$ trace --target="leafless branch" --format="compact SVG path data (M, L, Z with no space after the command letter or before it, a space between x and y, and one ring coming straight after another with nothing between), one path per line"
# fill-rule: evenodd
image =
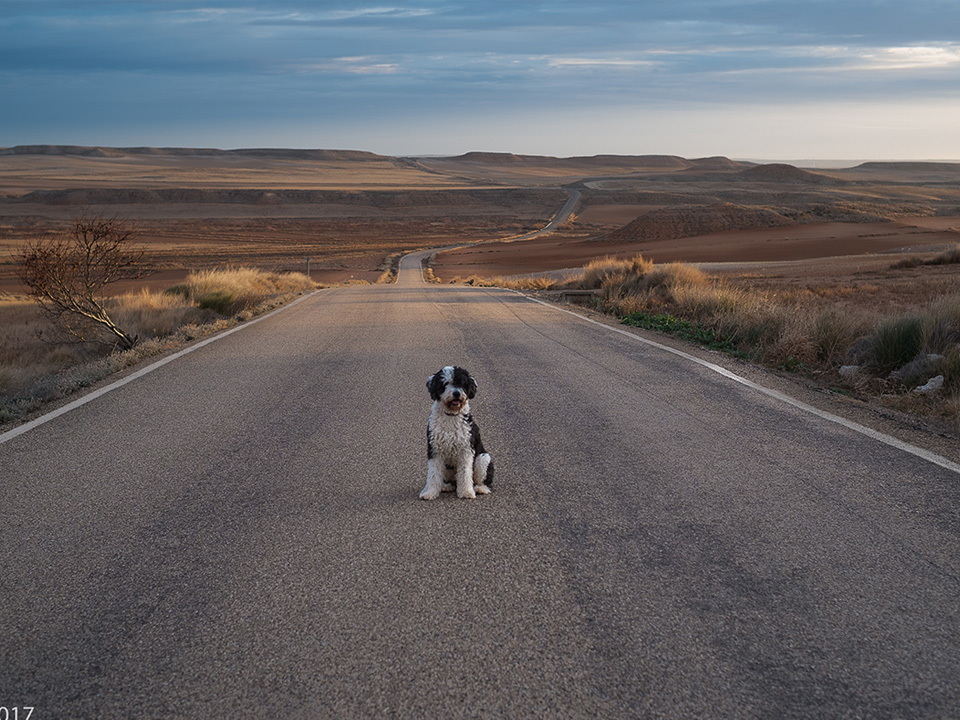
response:
M103 342L128 348L133 346L137 340L115 324L105 309L105 287L117 281L143 278L151 272L142 248L130 247L137 236L136 226L117 217L106 219L101 216L90 217L83 215L75 222L71 231L61 236L30 241L21 249L19 275L40 307L59 330L82 342Z

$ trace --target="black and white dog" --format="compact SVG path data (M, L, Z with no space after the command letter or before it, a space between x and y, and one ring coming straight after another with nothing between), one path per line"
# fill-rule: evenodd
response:
M434 402L428 419L427 438L428 471L426 484L419 497L425 500L435 500L441 492L456 490L459 498L475 498L477 494L490 494L494 471L493 461L483 447L478 426L471 416L469 402L477 393L477 383L467 371L460 367L446 366L433 375L427 382L427 388Z

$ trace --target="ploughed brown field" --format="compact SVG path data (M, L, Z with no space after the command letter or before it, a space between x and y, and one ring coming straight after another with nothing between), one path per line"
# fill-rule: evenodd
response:
M960 165L948 163L869 163L833 170L734 161L724 158L687 159L671 156L556 158L477 152L454 158L397 158L352 151L128 149L42 146L0 149L0 292L16 292L15 255L24 240L65 230L80 213L119 215L136 222L159 271L146 283L155 287L173 284L193 269L238 266L304 271L309 257L311 276L319 282L375 281L389 265L390 256L420 248L484 243L438 254L433 271L443 281L479 276L560 272L604 255L628 256L641 253L657 262L685 261L751 285L854 290L868 303L911 305L941 292L957 291L957 265L931 267L900 260L931 258L960 243ZM543 227L566 201L570 188L582 192L574 218L556 233L519 241L509 239Z

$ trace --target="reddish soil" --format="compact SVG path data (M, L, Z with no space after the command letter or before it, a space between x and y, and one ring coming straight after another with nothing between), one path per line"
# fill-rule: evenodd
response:
M737 263L736 270L744 270L743 264L748 262L753 270L760 272L759 264L824 259L822 263L806 263L802 265L804 273L818 273L838 258L855 258L858 267L864 264L888 266L897 260L896 255L917 255L942 251L960 242L960 231L918 226L919 219L890 223L825 223L785 227L727 231L688 238L652 241L619 242L608 239L572 238L557 234L514 243L490 243L438 254L434 268L435 274L445 281L455 277L513 275L526 274L580 267L594 258L607 255L626 257L641 254L656 262ZM935 226L946 228L960 226L960 218L930 218Z

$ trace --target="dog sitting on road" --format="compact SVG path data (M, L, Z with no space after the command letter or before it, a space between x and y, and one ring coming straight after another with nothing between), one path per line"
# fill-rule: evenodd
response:
M478 425L471 416L469 402L477 393L477 383L465 369L454 366L446 366L432 376L427 383L427 388L434 402L428 419L427 434L428 471L426 484L419 497L425 500L434 500L443 492L455 490L459 498L475 498L477 494L490 494L494 471L492 459L483 446Z

